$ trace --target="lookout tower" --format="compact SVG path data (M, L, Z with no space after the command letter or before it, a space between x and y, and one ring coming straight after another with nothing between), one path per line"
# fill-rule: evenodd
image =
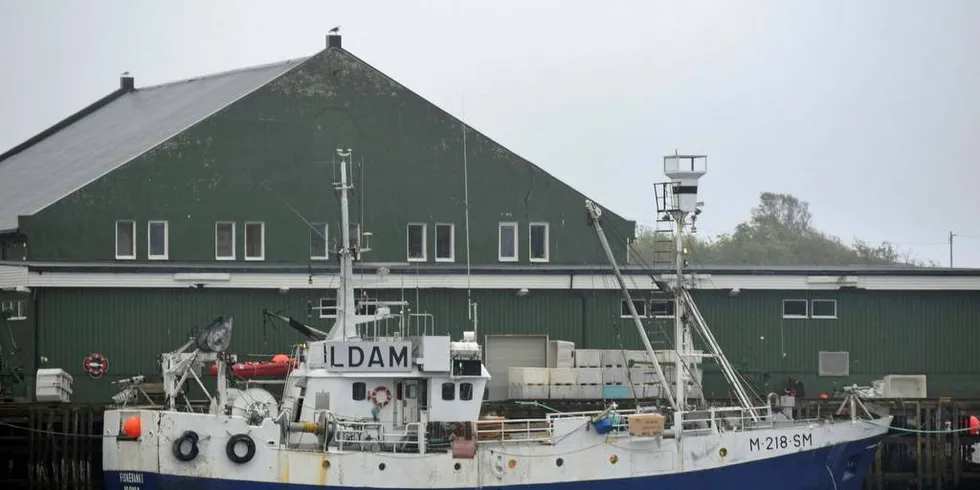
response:
M668 212L695 213L698 209L697 195L699 178L707 172L706 155L676 155L664 156L664 173L671 181L672 198L671 209L663 210Z

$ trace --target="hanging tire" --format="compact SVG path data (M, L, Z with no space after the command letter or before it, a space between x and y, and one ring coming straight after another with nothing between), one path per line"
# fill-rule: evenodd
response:
M248 434L236 434L230 438L226 445L226 453L228 458L232 461L238 464L243 464L248 462L254 457L256 450L256 446L253 439ZM236 447L240 444L244 444L246 448L246 452L245 455L241 456L236 452Z
M172 447L172 452L177 459L184 462L189 462L196 458L199 453L198 443L199 437L195 431L185 431L180 438L174 440ZM188 449L184 450L185 445Z

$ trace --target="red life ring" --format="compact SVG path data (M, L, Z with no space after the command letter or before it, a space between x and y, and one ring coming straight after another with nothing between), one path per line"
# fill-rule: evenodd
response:
M108 362L102 354L92 353L85 357L83 364L84 371L92 378L100 378L105 375L108 369Z
M371 400L375 406L379 408L383 408L390 403L392 399L391 392L386 386L379 386L371 392Z

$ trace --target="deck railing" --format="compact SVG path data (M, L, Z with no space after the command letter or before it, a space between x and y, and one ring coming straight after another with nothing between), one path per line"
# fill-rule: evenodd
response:
M551 421L546 419L483 419L476 422L476 438L478 443L491 442L526 442L530 441L543 442L551 442L553 435L553 427Z

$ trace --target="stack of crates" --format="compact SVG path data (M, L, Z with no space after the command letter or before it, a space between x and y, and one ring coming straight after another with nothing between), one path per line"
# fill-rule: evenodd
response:
M72 376L63 370L55 368L56 369L41 369L37 370L36 379L36 399L40 402L56 402L69 403L72 395L72 386L73 380Z

